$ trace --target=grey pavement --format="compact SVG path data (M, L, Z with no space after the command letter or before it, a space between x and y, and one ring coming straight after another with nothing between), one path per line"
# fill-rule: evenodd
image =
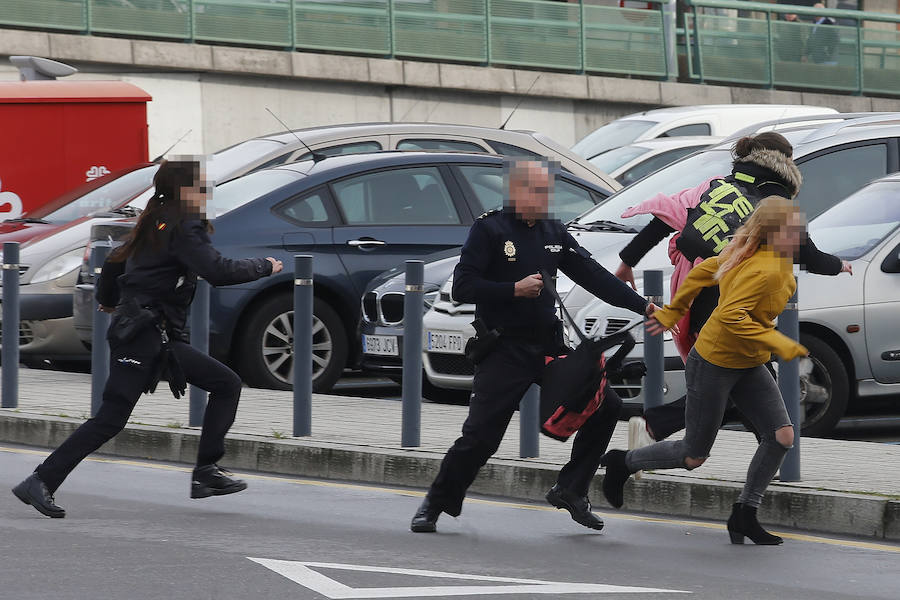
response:
M249 484L247 491L226 497L197 500L188 499L189 467L151 461L92 458L81 464L56 497L68 513L65 519L47 519L8 493L0 494L0 597L33 600L137 599L146 600L197 599L288 599L307 600L417 597L491 597L514 600L564 598L581 599L814 600L897 599L900 580L896 570L900 544L814 537L778 528L787 539L782 547L732 546L721 522L609 515L603 531L587 530L545 504L498 501L472 495L461 519L440 518L437 534L411 534L406 524L421 495L409 490L238 472ZM0 489L12 486L46 452L15 447L0 449Z
M426 487L434 475L441 456L459 434L467 407L426 403L422 405L421 448L401 448L401 403L397 401L318 394L313 395L312 436L292 439L292 392L244 388L232 436L236 440L222 464L289 473ZM900 446L856 441L801 438L802 481L789 483L774 482L760 515L772 522L817 530L900 539ZM707 462L699 470L646 474L641 481L629 483L626 509L722 518L742 483L756 444L753 434L722 429ZM90 410L90 374L21 369L18 410L0 409L0 441L55 446ZM499 450L472 490L536 500L553 482L552 473L567 460L570 445L541 437L539 458L519 459L519 420L515 416ZM197 428L188 428L188 401L173 399L164 382L155 394L141 397L128 430L150 429L157 439L195 439ZM179 442L187 456L149 450L123 451L123 444L107 449L111 453L189 461L190 444ZM30 426L40 423L44 433L13 433L10 423L34 416ZM609 447L626 448L626 422L620 422ZM597 477L590 495L595 505L604 507ZM338 459L352 463L345 468L314 463ZM237 456L246 445L261 456L250 459ZM373 462L380 464L378 476L369 475ZM168 443L156 440L153 447ZM68 430L55 425L68 423ZM270 457L283 454L280 461Z

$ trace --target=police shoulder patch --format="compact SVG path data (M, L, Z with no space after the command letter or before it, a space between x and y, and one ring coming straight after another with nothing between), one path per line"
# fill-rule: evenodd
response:
M503 209L499 208L498 208L485 212L478 217L478 219L483 219L490 216L501 213Z

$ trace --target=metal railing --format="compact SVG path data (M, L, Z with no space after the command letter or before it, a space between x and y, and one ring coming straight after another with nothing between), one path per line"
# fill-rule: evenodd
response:
M900 94L900 16L859 11L814 9L805 7L729 0L686 0L695 10L684 15L685 46L689 76L701 82L713 81L779 87L812 88L857 93ZM821 16L831 16L837 23L816 25L812 20ZM803 21L784 21L782 15L797 14Z
M677 71L672 59L667 59L663 18L667 0L647 0L654 9L631 9L539 0L176 0L169 2L147 0L0 0L0 25L47 29L103 35L124 35L191 42L207 42L297 50L310 50L393 57L433 59L454 62L641 75L665 78Z

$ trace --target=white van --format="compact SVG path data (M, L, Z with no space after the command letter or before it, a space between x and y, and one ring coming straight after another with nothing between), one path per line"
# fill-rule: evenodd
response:
M636 142L658 138L681 136L729 136L744 128L759 122L783 118L836 113L836 109L804 105L750 104L733 104L729 105L707 105L661 108L627 115L600 127L573 146L572 151L586 158L591 159L609 150Z

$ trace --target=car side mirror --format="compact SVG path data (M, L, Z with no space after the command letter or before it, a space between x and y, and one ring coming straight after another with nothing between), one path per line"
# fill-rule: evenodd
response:
M897 245L888 256L886 256L881 265L881 270L886 273L900 273L900 245Z

